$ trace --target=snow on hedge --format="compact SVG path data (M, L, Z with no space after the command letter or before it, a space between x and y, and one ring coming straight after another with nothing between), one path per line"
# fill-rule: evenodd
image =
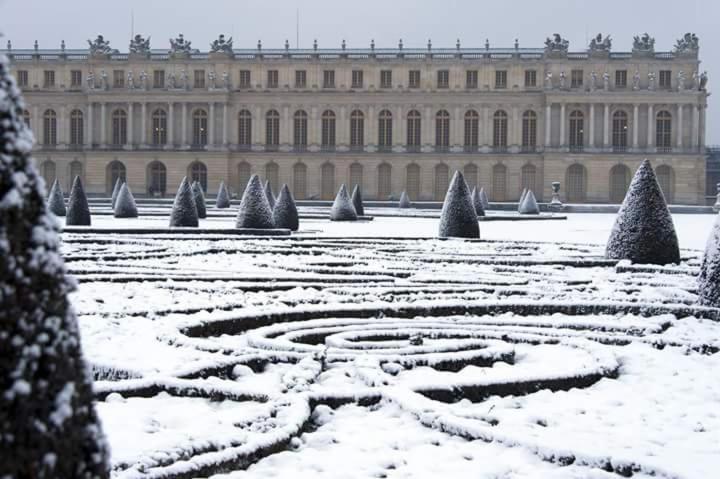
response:
M270 180L266 180L264 188L265 193L271 210L274 209L276 201L272 187L272 186L269 181Z
M292 231L297 231L299 227L299 218L296 203L286 183L282 187L273 211L273 220L275 227L289 229Z
M358 219L358 215L348 194L345 184L342 184L337 194L330 211L330 219L333 221L355 221Z
M64 199L64 195L61 187L57 179L55 179L49 194L47 202L48 206L48 210L57 216L66 216L66 208Z
M485 216L485 208L480 193L477 188L478 187L473 187L471 194L472 201L476 212L477 216Z
M115 182L111 196L111 208L115 209L114 208L116 203L117 197L120 191L121 185L125 182L119 177L118 177Z
M198 227L198 216L197 205L193 191L185 176L179 186L173 205L171 213L170 222L170 227Z
M540 215L540 210L538 205L534 194L532 190L527 190L524 195L524 197L518 211L520 214L529 215Z
M481 187L480 191L480 195L483 205L484 210L488 210L489 208L489 201L486 193L483 187Z
M361 189L359 185L356 184L353 189L352 196L352 202L356 212L357 216L364 216L364 207Z
M401 194L398 204L398 207L402 209L406 209L411 207L411 203L409 198L406 192L404 190Z
M236 224L237 228L245 228L270 229L275 227L273 219L273 209L268 200L267 190L263 188L260 178L254 174L250 179L243 195L236 219Z
M200 184L198 181L193 181L191 187L197 210L199 219L203 219L207 217L206 202L202 186Z
M73 183L68 203L66 218L66 225L71 226L89 226L91 223L91 216L87 198L80 177L76 176Z
M717 216L708 238L701 265L698 283L698 291L699 303L707 306L720 307L720 215Z
M138 218L138 212L134 197L127 183L123 183L118 194L115 204L114 211L114 216L117 218Z
M438 235L443 238L451 237L474 238L478 238L480 234L476 211L467 185L461 172L457 170L452 179L446 195L441 214L439 229Z
M220 209L224 208L228 208L231 206L230 197L228 190L224 183L225 182L221 182L217 194L215 207Z

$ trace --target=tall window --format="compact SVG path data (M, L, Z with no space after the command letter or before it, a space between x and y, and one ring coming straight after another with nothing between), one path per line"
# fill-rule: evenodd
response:
M626 88L627 86L627 70L617 70L615 73L615 87L618 88Z
M493 117L493 147L495 151L505 151L507 148L508 126L508 117L506 111L498 110Z
M158 146L167 144L167 113L162 109L155 109L152 114L152 144Z
M304 88L306 87L306 83L307 75L306 70L296 70L295 73L295 88Z
M26 70L18 70L16 71L17 81L17 85L22 88L27 87L29 84L29 80L28 71Z
M84 182L83 165L80 161L75 160L70 163L69 173L70 171L69 180L70 184L68 185L70 189L75 177L80 177Z
M335 168L332 163L326 162L321 167L321 199L328 200L333 199L335 195Z
M55 71L51 70L45 70L44 73L43 80L44 78L43 87L46 88L53 88L55 85Z
M43 116L43 141L44 145L57 145L57 115L54 110L48 109L50 110L46 110Z
M201 89L205 88L206 84L205 79L205 70L194 70L194 80L193 87L196 88Z
M569 119L569 146L571 151L582 151L584 144L584 116L582 112L576 110L571 113Z
M41 166L41 173L45 182L46 188L50 188L56 178L56 166L54 162L48 160L43 162Z
M205 146L208 142L208 133L207 129L208 121L208 116L206 111L202 109L198 109L193 112L192 143L195 146Z
M76 109L71 111L70 118L70 144L74 146L81 146L84 142L84 126L83 115L82 111Z
M479 144L479 114L474 110L470 110L465 113L464 120L464 145L465 151L477 151Z
M522 122L522 147L523 151L530 152L535 151L537 140L537 116L534 111L528 110L523 113Z
M116 146L127 144L127 113L123 110L118 109L113 111L112 116L112 144Z
M450 132L449 128L450 124L450 115L446 110L442 110L436 113L436 137L435 141L436 149L443 151L449 150Z
M106 193L111 194L114 186L119 178L122 183L126 180L126 168L124 164L118 160L114 160L107 166L106 173Z
M493 166L492 175L492 197L494 201L505 201L506 199L507 170L506 166L501 164L497 164Z
M323 73L323 88L335 88L335 71L333 70L324 70Z
M352 70L351 87L354 88L363 88L363 70Z
M352 110L350 118L350 148L354 151L362 151L364 147L364 115L362 111L358 110Z
M239 88L251 88L251 71L249 70L240 70L239 73L239 85L238 83ZM243 187L243 192L244 190L244 185Z
M575 69L571 71L571 88L582 88L583 85L584 71L579 69Z
M279 189L279 168L278 164L272 161L265 165L265 179L269 182L271 189L276 193Z
M668 165L661 165L657 167L656 172L657 179L667 203L674 201L674 193L675 177L673 169Z
M353 188L357 185L362 191L363 183L363 167L359 162L355 162L350 166L349 175L349 186Z
M628 116L626 112L622 111L616 111L613 115L612 138L612 144L614 151L624 152L627 148L628 130Z
M237 168L238 170L238 192L241 198L242 197L248 184L251 177L251 165L244 161L239 163Z
M524 84L526 88L535 88L537 85L537 71L535 70L526 70L524 76Z
M667 111L660 111L656 116L656 146L659 151L670 151L672 147L671 139L672 137L672 115Z
M442 201L445 197L448 189L449 181L449 169L447 165L441 163L436 165L434 171L435 172L434 191L435 200Z
M266 150L273 151L271 150L276 150L279 145L279 125L280 117L279 113L275 110L271 110L266 113Z
M277 88L279 84L279 79L278 70L268 70L267 73L267 88Z
M321 148L328 151L334 150L336 143L336 117L334 112L330 110L327 110L322 113L321 120Z
M76 88L81 87L82 85L82 71L78 70L71 70L71 87Z
M308 118L307 113L303 110L299 110L294 114L293 123L293 129L294 133L293 140L293 146L296 151L304 151L307 146L307 128Z
M390 111L386 110L382 110L379 115L378 120L378 146L381 151L389 151L392 147L392 115Z
M383 163L378 166L378 199L381 200L388 199L391 194L391 171L392 173L391 165L387 163Z
M301 163L296 163L293 167L293 196L297 199L305 199L307 196L307 168L305 164Z
M252 143L252 116L249 110L241 110L238 115L238 143L242 149L246 149L250 147Z
M586 200L587 182L587 170L583 165L577 164L573 164L567 169L566 176L566 186L567 202L583 202Z
M466 73L466 88L469 89L477 89L478 87L478 70L467 70Z
M381 70L380 75L380 87L383 88L392 88L392 70Z
M660 70L659 72L658 85L660 89L668 90L671 89L672 77L672 70Z
M420 151L421 143L421 114L416 110L411 110L407 116L407 147L408 151Z
M609 187L610 195L610 203L620 203L623 201L631 180L631 173L629 168L625 165L621 164L617 164L610 170L610 183Z
M495 73L495 88L498 89L506 89L507 87L507 71L505 70L497 70Z
M153 73L153 88L160 89L164 88L165 86L165 71L163 70L154 70Z
M540 192L537 189L537 182L536 167L531 164L525 164L521 169L521 189L533 190L536 195Z
M114 70L113 73L113 88L124 88L125 82L125 74L124 70Z
M469 163L464 166L463 170L463 174L465 178L467 184L470 189L475 188L478 184L478 168L474 163Z
M420 70L411 70L409 71L408 82L408 87L411 88L420 88L420 80L421 76L420 74Z
M166 190L166 186L167 170L164 164L157 160L150 163L147 168L147 193L151 196L159 195L164 197Z
M198 182L204 191L207 191L207 168L205 164L199 161L195 161L189 166L188 170L188 176L190 176L192 182Z
M440 89L445 89L449 88L449 70L438 70L437 73L437 88Z
M420 169L419 165L413 163L407 166L406 171L406 191L409 197L412 201L419 199L420 193Z

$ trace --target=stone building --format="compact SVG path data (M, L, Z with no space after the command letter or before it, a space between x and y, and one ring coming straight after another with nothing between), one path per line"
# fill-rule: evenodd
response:
M181 35L165 50L150 49L149 41L138 35L130 43L130 53L120 53L100 36L85 49L17 49L8 42L7 52L27 102L26 117L37 140L35 156L48 183L57 177L66 189L75 175L83 176L88 193L108 195L117 177L125 177L136 195L172 195L184 175L198 180L211 195L223 180L234 193L241 193L251 173L269 179L275 189L287 182L297 199L332 199L341 183L361 184L365 198L388 199L406 190L412 200L443 200L453 170L462 170L470 186L482 185L494 201L515 201L524 188L532 188L540 199L549 199L551 181L561 181L561 196L565 202L621 202L635 168L650 157L669 202L695 204L704 203L705 181L706 74L700 74L697 36L687 33L671 52L655 52L653 39L647 34L635 38L632 52L613 52L610 39L599 36L579 52L569 51L569 43L556 34L540 48L491 48L488 42L481 48L435 48L430 42L422 48L375 48L322 48L282 49L236 49L222 36L211 44L209 52L199 52Z

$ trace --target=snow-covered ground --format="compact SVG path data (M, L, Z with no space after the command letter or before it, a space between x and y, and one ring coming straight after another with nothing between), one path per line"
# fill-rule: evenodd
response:
M715 217L711 215L674 215L683 261L678 266L654 267L605 260L602 254L615 215L570 213L567 220L480 223L482 241L436 240L437 218L375 217L373 221L335 223L320 219L302 219L300 233L284 239L227 236L220 230L234 226L232 216L202 220L200 226L219 233L191 235L63 234L66 263L80 285L72 299L78 313L85 353L94 370L99 411L113 450L113 477L321 478L408 477L567 478L647 477L708 478L720 468L720 382L713 379L720 367L718 310L697 307L695 284L702 249ZM121 221L108 216L93 216L94 228L167 227L165 216Z

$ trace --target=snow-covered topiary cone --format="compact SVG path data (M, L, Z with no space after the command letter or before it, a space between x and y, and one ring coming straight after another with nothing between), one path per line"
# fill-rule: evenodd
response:
M193 196L195 201L198 214L198 218L203 219L207 217L206 202L202 186L196 181L194 181L191 186L193 192Z
M135 200L127 183L123 183L117 197L114 210L114 217L119 218L138 218L138 212Z
M268 229L274 228L273 212L268 201L268 197L258 176L254 174L250 179L243 195L236 220L236 224L237 228L245 228Z
M480 193L476 187L472 188L471 196L472 200L477 216L485 216L485 211L484 207Z
M439 237L448 237L479 238L479 228L477 216L468 187L461 172L456 170L446 194L441 214L439 229Z
M229 208L231 205L229 193L226 186L225 186L224 182L221 182L218 191L216 199L216 208Z
M408 196L404 190L401 194L398 205L400 209L406 209L411 207L411 203Z
M520 214L531 215L540 215L540 210L538 205L534 194L532 190L528 190L525 195L522 204L520 205L519 212Z
M480 197L482 201L483 207L485 211L489 210L489 201L486 193L484 189L484 188L481 187L480 192Z
M519 213L521 209L526 196L528 191L528 189L524 188L522 192L518 201L517 210Z
M182 181L179 187L173 204L173 208L171 213L170 224L171 227L198 227L198 216L197 207L192 189L185 176Z
M672 263L679 263L680 259L678 242L671 215L667 207L664 197L649 161L644 159L634 176L617 216L606 247L606 257L613 259L628 259L635 263L665 264Z
M333 221L357 221L357 214L347 191L345 184L342 184L337 194L334 202L330 211L330 219Z
M282 187L273 211L273 220L276 228L286 228L296 232L299 227L299 220L298 213L295 201L287 185L285 183Z
M120 189L121 186L124 182L118 177L113 188L113 190L111 196L111 208L113 208L114 209L116 202Z
M71 226L91 226L91 217L88 203L80 177L76 176L73 183L68 203L66 218L66 225Z
M63 192L59 183L57 179L55 179L49 194L47 204L48 210L57 216L66 216L66 209Z
M109 477L109 451L94 407L90 368L83 361L77 321L68 297L75 284L67 277L59 246L57 222L47 211L43 182L31 158L32 136L21 116L24 106L20 93L9 73L6 57L0 57L0 190L0 290L0 392L0 476L7 478L90 478L104 479Z
M354 187L352 195L352 202L356 212L357 216L364 216L364 207L362 195L360 187L357 183Z
M265 184L265 191L271 210L274 209L276 201L272 187L268 179Z
M716 219L713 226L709 237L707 241L698 281L698 302L702 305L714 307L720 307L720 215L716 215Z

